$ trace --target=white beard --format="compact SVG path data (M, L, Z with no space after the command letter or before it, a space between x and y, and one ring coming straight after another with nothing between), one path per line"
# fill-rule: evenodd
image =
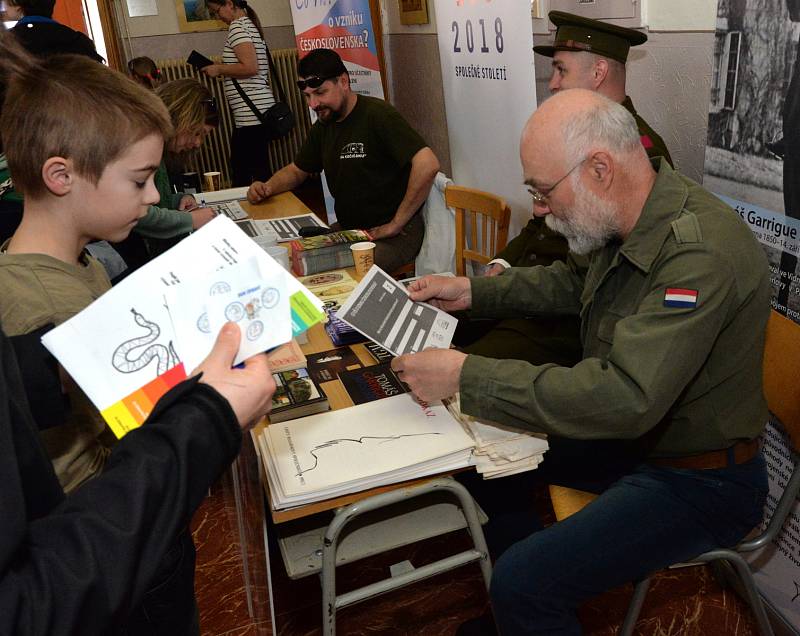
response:
M604 246L613 238L619 235L619 230L616 219L617 213L617 206L610 202L605 201L583 186L578 179L574 179L572 184L575 195L575 202L565 218L556 218L552 213L545 216L545 222L548 227L566 238L570 252L581 255L587 254Z

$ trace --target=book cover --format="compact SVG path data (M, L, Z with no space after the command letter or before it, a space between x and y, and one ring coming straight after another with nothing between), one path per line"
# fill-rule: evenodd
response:
M269 414L270 422L276 423L325 411L329 409L328 399L322 390L309 375L307 368L301 368L272 374L276 384L276 390L272 398L272 408Z
M377 343L369 341L365 343L364 346L373 358L379 363L381 363L389 361L395 357L392 353Z
M344 230L321 235L299 239L291 242L292 260L292 269L299 277L333 269L339 269L353 266L352 253L349 246L353 243L370 240L370 236L365 230Z
M353 369L359 369L363 366L353 350L345 346L318 353L312 354L308 356L307 367L309 374L315 381L319 383L331 381L337 379L342 372Z
M355 404L360 404L397 395L408 392L408 387L400 381L392 370L389 362L381 364L353 370L344 370L339 374L339 378Z
M292 338L289 342L274 349L268 353L268 361L270 368L273 373L292 370L307 366L307 360L296 340Z
M187 63L192 66L198 69L204 68L213 64L213 61L208 58L195 50L192 50L190 54L187 59Z
M327 310L328 319L324 327L333 344L337 346L359 343L366 341L368 338L337 317L335 311Z

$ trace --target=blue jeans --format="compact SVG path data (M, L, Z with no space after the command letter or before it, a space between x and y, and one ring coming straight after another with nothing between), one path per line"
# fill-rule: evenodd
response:
M685 561L715 547L735 545L761 521L768 486L764 459L760 454L751 461L714 470L673 469L641 464L613 483L593 502L576 514L512 545L496 562L491 585L491 598L496 621L502 636L524 634L556 634L560 636L583 633L575 612L583 601L622 584L643 578L674 563Z

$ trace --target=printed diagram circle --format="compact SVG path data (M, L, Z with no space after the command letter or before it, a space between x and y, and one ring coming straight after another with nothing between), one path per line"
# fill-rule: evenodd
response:
M231 291L231 287L226 281L220 281L213 284L212 285L209 291L209 295L218 295L227 293Z
M196 324L199 330L204 333L211 333L210 325L208 317L207 312L203 312L199 317Z
M264 328L263 323L259 320L255 320L247 327L246 334L247 338L252 341L257 339L263 332Z
M262 306L266 309L270 309L274 307L278 304L280 297L280 292L275 288L270 287L264 290L261 296Z
M327 273L318 274L308 278L305 284L311 286L326 284L337 282L343 279L343 274L336 272L325 272Z
M241 320L245 315L245 309L241 302L233 302L228 305L225 310L225 315L226 319L233 322L237 322Z

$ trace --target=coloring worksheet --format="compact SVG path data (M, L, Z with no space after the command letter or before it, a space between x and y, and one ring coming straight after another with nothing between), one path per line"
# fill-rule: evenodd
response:
M227 217L220 215L166 252L124 279L81 312L49 332L42 339L43 343L84 391L119 437L142 423L160 395L186 377L195 367L183 363L185 359L196 362L197 352L182 351L177 333L196 329L199 318L193 309L184 321L182 312L171 313L168 299L173 288L190 281L203 281L216 274L220 282L239 293L260 283L263 293L247 296L248 302L257 297L261 307L272 304L276 297L268 288L284 289L283 298L289 302L280 305L291 330L284 340L301 333L323 318L322 303L265 252ZM252 260L257 264L260 279L242 289L241 281L227 273L231 268ZM248 310L242 305L245 319Z

